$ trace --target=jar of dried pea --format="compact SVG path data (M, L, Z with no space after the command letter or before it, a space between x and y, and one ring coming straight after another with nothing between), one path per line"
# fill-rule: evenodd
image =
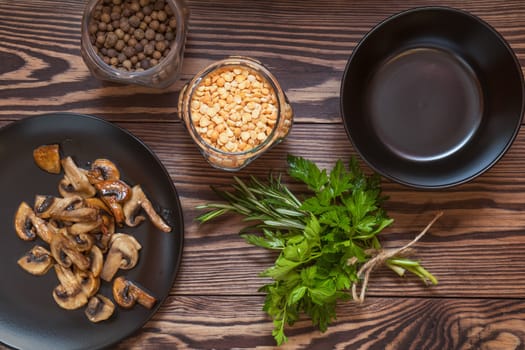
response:
M293 112L288 100L276 79L266 67L256 60L245 57L231 57L212 64L201 71L184 87L180 94L178 108L179 117L183 120L191 136L208 162L214 167L230 171L240 170L271 147L280 142L288 135L293 119Z

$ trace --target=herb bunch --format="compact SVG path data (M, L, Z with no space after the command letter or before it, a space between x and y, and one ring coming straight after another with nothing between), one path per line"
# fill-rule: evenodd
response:
M279 346L287 340L284 330L286 325L293 325L304 312L321 331L325 331L332 320L336 319L336 305L338 301L351 299L350 288L360 282L359 268L369 261L382 250L377 235L393 222L381 207L384 198L381 194L379 175L366 176L355 158L350 158L348 170L340 159L330 172L318 168L316 164L304 158L288 155L288 173L292 178L306 184L309 193L301 200L282 183L281 176L270 175L264 182L252 176L246 182L234 176L233 192L212 188L227 203L213 203L201 205L196 208L208 211L197 218L202 224L229 212L240 214L249 225L241 230L241 236L250 244L279 252L274 264L259 275L273 280L259 290L266 293L263 309L273 320L274 327L272 334ZM412 272L426 282L438 283L436 279L416 261L401 257L395 256L385 260L384 264L402 276L406 270Z

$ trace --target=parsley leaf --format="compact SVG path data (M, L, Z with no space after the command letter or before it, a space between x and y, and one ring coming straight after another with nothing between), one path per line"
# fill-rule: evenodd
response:
M213 189L226 203L209 203L196 208L209 210L196 219L203 223L230 212L244 216L244 220L256 223L242 229L241 235L249 244L278 252L274 264L260 273L261 276L272 280L258 290L266 294L263 309L272 319L274 327L272 334L278 346L286 342L285 327L293 324L305 313L321 331L325 331L330 323L335 319L337 302L352 299L349 290L352 285L359 282L358 269L371 259L370 250L382 250L377 234L393 222L382 208L382 203L386 198L381 195L380 178L374 174L367 176L360 168L357 159L351 157L347 169L340 159L330 171L319 169L315 162L288 154L288 173L291 178L304 184L309 192L300 199L281 182L281 177L272 175L264 182L252 176L245 181L234 176L233 191ZM437 283L436 279L416 261L395 257L386 261L385 265L401 275L408 271L418 276L425 282Z

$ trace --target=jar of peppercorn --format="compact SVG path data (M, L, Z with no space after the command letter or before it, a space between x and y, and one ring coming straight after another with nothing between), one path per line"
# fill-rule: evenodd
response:
M184 86L179 96L178 114L204 157L213 167L229 171L236 171L243 168L273 146L281 142L289 133L293 120L293 110L285 94L274 75L259 61L246 57L230 57L213 63L196 74L194 78Z
M84 62L95 77L104 80L127 84L133 84L156 88L165 88L172 84L178 79L181 70L187 33L187 24L189 17L189 10L183 0L88 0L84 12L82 21L81 52Z

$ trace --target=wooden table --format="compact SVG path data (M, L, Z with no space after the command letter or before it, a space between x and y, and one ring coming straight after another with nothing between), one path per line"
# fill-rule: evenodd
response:
M426 5L448 5L469 11L491 24L508 40L521 62L525 65L525 3L521 0L440 1L336 0L302 1L287 0L275 1L189 1L191 16L182 77L176 84L164 90L106 84L92 77L80 57L80 24L84 0L0 0L0 125L38 114L63 111L97 115L127 129L145 142L158 156L168 170L179 193L184 212L185 242L182 264L169 297L144 328L117 346L122 349L214 349L274 347L271 321L261 309L264 296L256 291L265 282L256 275L273 262L273 256L262 250L248 245L236 234L242 223L234 217L201 227L193 219L200 213L194 206L218 199L209 189L209 184L231 184L233 174L211 168L203 159L176 115L179 90L196 72L209 63L230 55L244 55L259 59L276 75L292 103L295 113L294 125L288 138L238 174L265 176L268 169L285 172L287 153L308 157L323 167L331 167L337 158L347 159L355 153L342 126L339 108L339 88L343 69L357 42L377 23L392 14L411 7ZM447 190L433 191L415 190L384 180L382 189L390 197L385 207L396 222L380 236L385 247L398 247L412 239L439 210L445 214L417 245L417 257L439 280L439 286L425 287L415 277L399 278L385 268L374 271L365 304L344 303L338 307L338 318L324 334L313 328L305 318L288 330L289 342L281 348L294 349L524 349L525 342L525 132L521 131L511 149L498 164L474 181Z

